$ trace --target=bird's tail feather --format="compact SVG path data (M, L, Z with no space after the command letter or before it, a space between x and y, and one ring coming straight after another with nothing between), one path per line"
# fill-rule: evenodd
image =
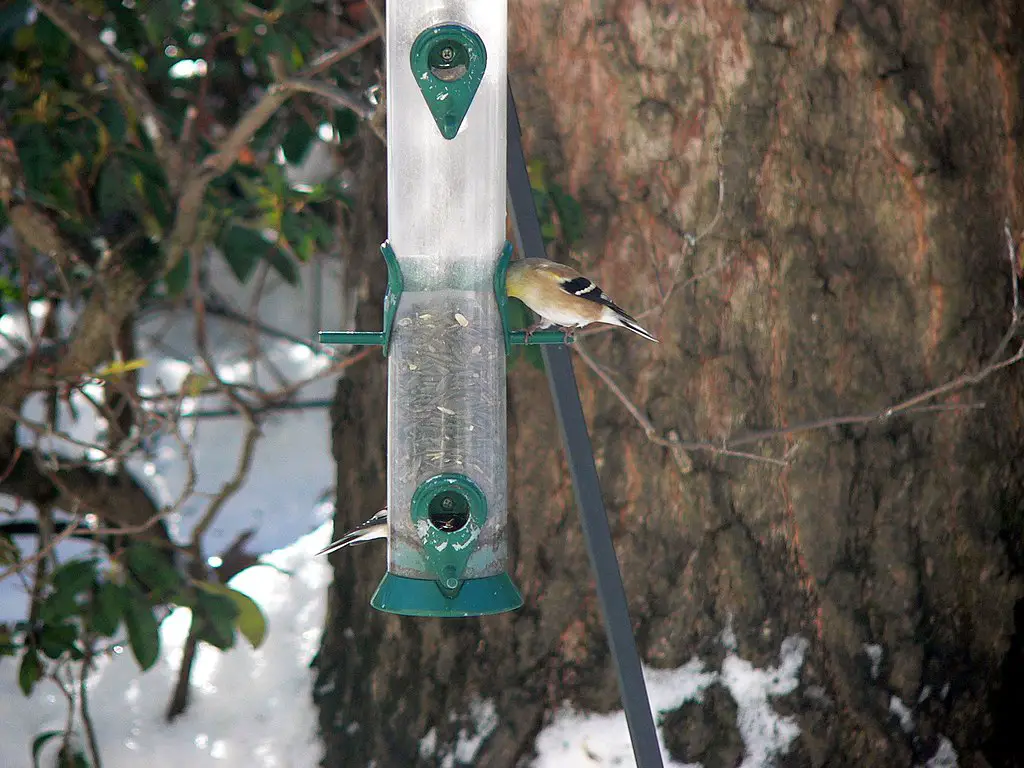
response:
M658 339L642 327L635 319L619 308L608 308L605 314L605 320L619 326L627 329L653 342L658 343Z
M347 533L317 553L317 556L331 553L347 546L386 537L388 533L387 520L387 509L379 512L371 518Z

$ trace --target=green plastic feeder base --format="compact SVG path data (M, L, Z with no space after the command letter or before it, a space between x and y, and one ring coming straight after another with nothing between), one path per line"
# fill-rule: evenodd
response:
M455 595L448 598L436 581L397 576L389 572L383 578L371 600L371 606L380 611L401 615L424 617L470 617L496 614L515 610L523 605L523 598L507 573L476 579L465 579Z

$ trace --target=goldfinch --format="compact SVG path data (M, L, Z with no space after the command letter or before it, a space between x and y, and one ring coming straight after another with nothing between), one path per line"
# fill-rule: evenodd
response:
M388 533L388 514L386 508L379 511L375 515L317 553L318 556L330 553L347 546L381 538L387 539Z
M595 283L568 266L540 258L528 258L513 262L507 271L506 288L509 297L517 298L539 316L541 320L526 330L528 335L537 330L555 325L568 329L570 337L574 330L595 323L604 323L622 327L654 342L658 340L611 300Z

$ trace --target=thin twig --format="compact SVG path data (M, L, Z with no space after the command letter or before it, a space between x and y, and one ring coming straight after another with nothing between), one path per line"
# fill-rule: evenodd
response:
M608 373L591 358L578 343L572 347L583 362L594 372L627 409L644 431L647 439L656 444L669 449L680 471L684 474L691 472L693 467L689 457L679 448L678 435L675 440L661 436L647 417L640 410L625 394Z
M36 563L40 563L62 542L70 537L76 531L84 516L76 509L71 515L73 520L63 531L47 539L44 545L41 540L39 549L26 559L21 560L0 573L0 583L12 575L16 574Z
M319 74L352 55L381 37L382 33L381 28L379 27L324 53L314 59L300 74L303 78L309 78Z
M985 404L929 403L939 397L977 385L992 375L1024 360L1024 342L1010 358L1001 359L1009 343L1017 337L1024 319L1020 299L1017 255L1008 220L1004 225L1010 268L1012 304L1011 323L987 363L977 372L961 375L949 381L887 407L868 413L827 417L784 427L754 431L726 438L717 444L705 441L681 441L673 431L666 437L661 436L647 416L626 395L607 372L592 359L578 344L573 347L577 354L623 404L641 427L651 442L671 449L680 469L685 472L693 468L687 457L685 466L677 457L684 451L706 451L716 454L766 462L782 466L787 465L795 453L795 445L782 460L734 450L739 447L806 432L843 426L867 425L886 422L896 416L941 411L979 409Z
M337 106L349 109L361 118L367 120L373 116L375 109L368 105L358 96L350 93L332 84L319 80L297 77L292 77L280 84L289 96L293 93L307 93L319 96Z
M386 21L384 15L378 7L376 0L366 0L366 5L372 16L373 16L378 29L383 32L386 27Z
M98 741L88 703L88 687L87 682L94 655L93 639L90 633L86 633L83 642L85 649L84 657L81 664L80 675L80 688L79 695L81 716L86 736L87 745L89 750L91 768L102 768L101 754Z
M724 169L719 165L718 172L718 196L716 212L711 222L696 235L684 231L682 236L688 247L688 253L684 253L674 272L672 280L667 290L662 291L660 285L660 276L656 275L658 279L658 288L661 298L656 304L637 314L635 318L641 321L654 314L664 311L676 291L682 290L703 278L724 270L730 262L731 258L720 260L718 264L682 282L679 281L679 275L687 261L686 256L694 253L698 245L716 229L723 214L725 192ZM615 327L610 325L593 325L575 334L578 339L609 332Z
M258 426L251 416L243 415L247 422L247 430L244 438L242 452L234 475L224 484L208 506L205 512L194 529L192 535L193 545L197 546L216 517L223 507L241 488L247 477L253 462L257 440L260 436L260 431Z

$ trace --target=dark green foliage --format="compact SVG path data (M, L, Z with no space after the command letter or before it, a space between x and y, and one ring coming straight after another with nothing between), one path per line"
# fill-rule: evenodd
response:
M162 275L165 240L175 222L176 202L161 164L136 113L128 114L108 88L96 88L96 70L72 52L72 43L43 13L29 14L30 2L18 0L0 8L0 76L15 87L0 92L0 116L21 160L29 198L53 212L61 230L94 262L95 236L102 233L115 253L147 280ZM194 133L187 160L196 164L218 149L209 127L218 123L226 131L251 104L250 93L263 90L273 78L274 66L294 73L334 41L326 40L305 3L276 3L261 17L243 0L198 3L185 12L179 0L152 0L127 7L118 0L89 0L78 5L116 35L113 45L142 77L174 139L181 136L189 109L201 109L203 118L191 126ZM337 208L332 202L344 199L335 183L315 190L295 190L274 161L278 149L290 163L305 157L321 123L333 123L342 142L354 136L359 120L352 112L325 105L321 100L305 98L302 112L284 109L263 124L231 173L209 187L199 219L214 225L200 227L221 249L233 273L241 280L249 280L262 260L291 285L299 281L298 263L330 243ZM225 98L200 97L202 77L172 77L172 68L178 61L205 61L206 93L226 94ZM189 286L189 265L180 263L162 280L167 295L180 296ZM114 242L102 232L110 220L131 221ZM16 282L2 274L2 300L14 300ZM343 87L350 87L340 69L318 75ZM280 233L273 243L260 240L263 229ZM85 265L72 277L87 281L93 272Z
M159 625L152 607L142 592L135 589L128 589L128 597L124 606L124 618L131 650L141 669L145 671L152 667L158 659L160 647Z
M138 542L128 547L125 553L125 561L130 573L148 592L147 597L155 603L168 601L183 583L183 577L170 563L164 553L151 544Z
M230 649L234 645L235 637L235 622L240 612L234 601L224 595L201 589L197 595L196 613L200 639L222 650Z
M560 186L552 183L549 187L550 199L561 226L562 236L568 246L572 247L584 237L586 224L582 207L579 202Z
M19 687L26 696L30 695L39 679L42 677L43 669L42 663L36 650L31 647L26 647L23 654L18 676Z
M128 597L124 587L112 582L104 582L94 586L90 607L89 620L89 627L92 632L105 637L112 637L116 632L125 614Z

